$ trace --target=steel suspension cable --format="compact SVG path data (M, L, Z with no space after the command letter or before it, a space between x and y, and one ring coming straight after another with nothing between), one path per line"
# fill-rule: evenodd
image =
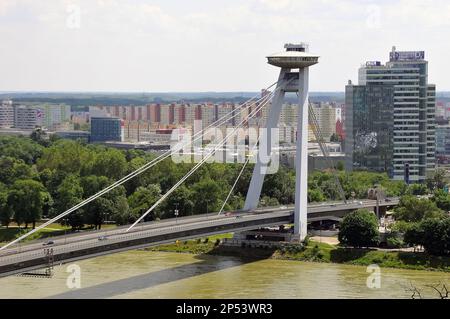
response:
M183 144L180 143L179 147L174 150L167 151L151 161L145 164L136 170L129 174L102 190L86 199L69 209L30 231L7 244L1 247L0 246L0 251L15 244L28 237L34 233L42 229L66 216L101 196L105 194L152 167L173 154L179 151L184 147L194 142L190 141ZM203 132L212 127L218 125L219 122L225 123L238 115L239 113L233 115L231 114L237 110L249 107L248 103L252 103L256 96L241 104L241 106L233 110L218 120L210 124L207 128L203 129L195 134L194 135L198 135L194 141L198 139L202 137ZM267 97L263 97L253 103L258 103L265 100ZM277 83L275 82L266 89L269 89ZM228 120L225 117L232 115ZM243 110L239 111L243 113Z
M235 133L240 127L244 123L254 116L267 104L269 99L268 98L265 102L253 110L251 112L248 116L248 118L243 120L234 128L232 132L227 135L217 146L198 163L181 179L170 189L142 215L124 232L127 232L130 230L142 220L152 211L163 201L174 191L201 166L221 147L222 147L229 138L235 134ZM276 91L276 90L268 96L271 98Z

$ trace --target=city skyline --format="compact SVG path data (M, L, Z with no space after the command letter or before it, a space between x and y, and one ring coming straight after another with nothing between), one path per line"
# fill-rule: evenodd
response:
M343 92L348 79L356 81L355 71L367 60L388 61L386 54L394 45L401 51L423 50L430 63L429 75L431 83L436 83L438 91L450 91L450 81L442 70L449 66L444 53L449 51L450 44L443 41L450 19L450 5L443 0L415 1L321 1L310 2L296 1L249 0L245 2L229 1L223 2L187 1L49 1L37 3L29 0L5 0L0 3L0 34L4 40L0 45L4 57L0 66L8 76L0 79L0 91L100 92L230 92L257 91L273 79L277 70L264 64L266 55L279 51L280 43L303 41L309 42L311 51L321 56L321 61L311 78L311 91Z

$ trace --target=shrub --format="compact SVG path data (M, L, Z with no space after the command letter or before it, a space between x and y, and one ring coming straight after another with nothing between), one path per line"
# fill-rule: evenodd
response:
M387 244L389 248L400 248L404 246L404 244L403 240L397 237L390 237L388 238L387 239Z
M308 236L306 236L303 242L304 246L308 246L310 241L310 237Z

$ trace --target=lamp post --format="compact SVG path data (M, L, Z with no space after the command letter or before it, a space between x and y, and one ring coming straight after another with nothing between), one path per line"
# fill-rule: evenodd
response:
M177 225L177 221L179 213L178 207L178 203L175 203L175 207L176 207L174 211L174 214L176 219L176 223Z
M208 210L208 206L209 200L208 199L205 200L206 204L206 214L210 213L209 212Z
M376 203L376 213L378 221L379 225L380 223L380 216L379 209L380 193L380 189L378 184L376 184L375 187Z
M106 225L107 227L107 222L109 215L109 214L105 212L104 215L105 221L104 219L105 229L105 238L107 235L107 229Z
M67 242L67 239L66 234L67 228L66 228L68 223L68 219L67 217L63 220L64 222L64 244L68 243Z

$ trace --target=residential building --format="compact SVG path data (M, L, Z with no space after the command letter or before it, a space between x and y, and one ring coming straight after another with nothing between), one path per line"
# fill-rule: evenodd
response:
M14 126L14 109L13 102L10 100L4 100L0 105L0 128L10 128Z

